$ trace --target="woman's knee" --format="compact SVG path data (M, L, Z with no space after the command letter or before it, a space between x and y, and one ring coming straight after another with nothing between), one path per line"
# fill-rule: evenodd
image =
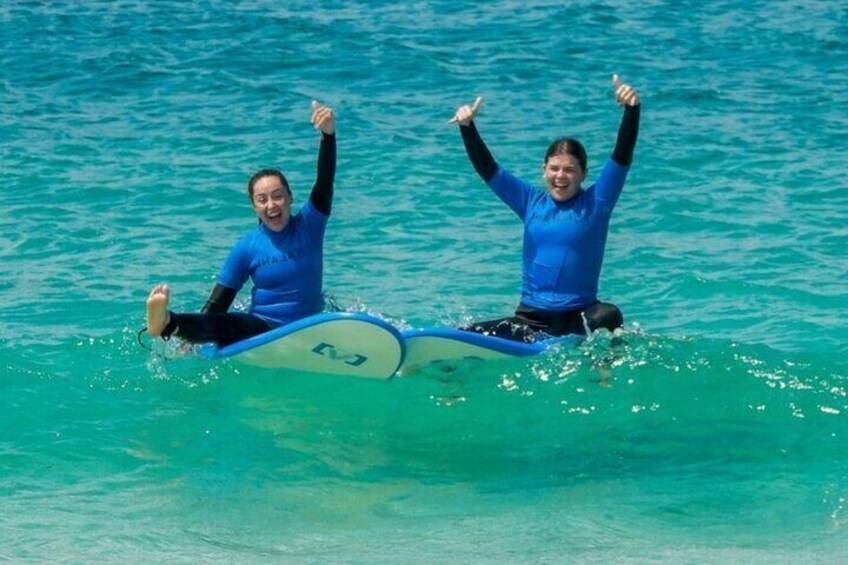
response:
M584 311L585 321L590 331L594 331L601 328L605 328L611 331L623 327L624 321L623 314L619 308L613 304L603 303L599 302Z

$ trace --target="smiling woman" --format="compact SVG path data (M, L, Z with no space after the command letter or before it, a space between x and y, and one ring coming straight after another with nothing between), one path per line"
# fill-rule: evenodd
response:
M220 347L254 336L290 322L322 311L323 240L327 221L331 212L336 161L335 117L332 110L313 101L311 122L321 133L316 180L308 201L296 215L291 215L292 192L283 173L276 169L263 169L253 175L248 184L248 194L260 224L237 242L226 259L210 297L200 313L175 313L168 310L170 290L166 284L155 285L147 299L147 331L151 336L166 339L176 336L193 343L214 343ZM248 313L228 312L237 294L249 277L254 284L250 309Z
M501 200L524 221L523 267L521 299L514 316L475 324L463 329L520 341L535 342L537 332L555 336L587 333L603 327L611 331L623 326L623 315L616 306L600 302L597 297L599 280L610 217L626 180L637 138L641 102L636 91L613 74L616 101L625 108L615 148L595 184L585 189L581 186L587 175L587 158L585 148L577 139L561 138L551 143L544 157L542 174L547 190L543 192L506 171L495 161L479 134L473 121L483 100L478 97L472 105L461 106L450 121L458 124L467 153L476 171Z

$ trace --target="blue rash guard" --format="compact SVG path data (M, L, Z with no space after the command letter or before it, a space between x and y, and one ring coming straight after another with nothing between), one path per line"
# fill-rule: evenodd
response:
M596 183L565 202L557 202L547 193L514 176L499 166L487 184L524 222L523 259L521 303L534 308L550 311L562 311L582 309L597 301L598 285L611 213L624 185L629 167L623 166L609 159Z
M275 232L260 224L236 243L225 262L217 280L218 284L238 292L249 278L253 280L252 302L249 312L274 324L284 324L319 312L323 309L322 286L323 262L323 242L328 216L318 211L310 199L303 207L298 214L294 215L281 232Z

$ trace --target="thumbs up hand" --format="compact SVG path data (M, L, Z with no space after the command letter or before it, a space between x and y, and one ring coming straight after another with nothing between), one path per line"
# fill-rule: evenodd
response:
M311 122L314 126L325 134L329 135L333 135L335 130L335 116L333 110L329 107L320 105L317 101L313 100L312 103L312 109Z
M449 123L456 123L461 126L468 126L470 123L476 116L482 103L482 97L477 97L472 105L464 105L459 108L458 109L454 117L449 120Z
M619 75L613 74L612 78L615 91L616 101L619 105L633 106L637 106L640 102L638 94L635 89L621 81Z

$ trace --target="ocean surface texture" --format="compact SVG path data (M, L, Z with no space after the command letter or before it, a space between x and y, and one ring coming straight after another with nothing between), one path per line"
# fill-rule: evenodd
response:
M848 556L848 88L848 8L826 0L606 1L284 1L3 0L0 11L0 561L70 563L829 563ZM203 305L230 246L257 222L245 193L247 178L260 167L281 167L292 185L296 208L306 201L314 179L318 137L308 120L313 98L337 110L339 155L336 196L325 245L325 290L339 309L378 315L401 328L452 325L509 315L519 301L521 222L476 177L450 118L458 106L485 97L477 124L497 161L540 186L543 154L553 138L576 135L588 148L590 181L612 151L621 114L610 83L613 72L638 89L642 99L642 125L633 167L611 223L599 297L622 307L627 327L621 344L603 335L531 360L433 368L383 381L280 372L203 359L175 343L137 343L147 292L155 283L171 284L175 310L195 311Z

